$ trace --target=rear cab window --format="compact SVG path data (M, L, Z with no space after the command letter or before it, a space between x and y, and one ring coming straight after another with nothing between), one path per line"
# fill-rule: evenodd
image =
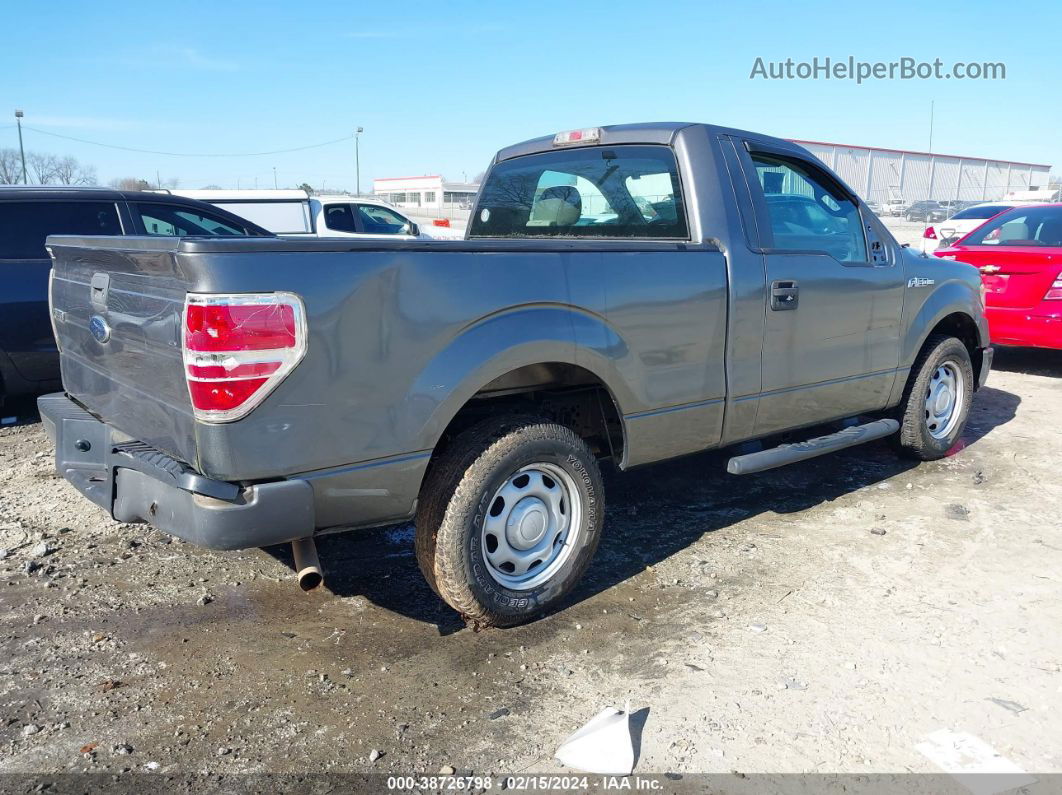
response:
M48 235L104 235L121 236L123 232L116 206L113 202L93 201L9 201L0 203L0 259L48 259L45 242Z
M341 203L337 204L329 204L324 206L324 221L327 229L347 233L356 233L357 230L354 217L350 205L346 203Z
M470 225L469 237L495 238L690 239L676 161L670 148L662 145L621 145L568 149L522 156L496 164L489 173Z

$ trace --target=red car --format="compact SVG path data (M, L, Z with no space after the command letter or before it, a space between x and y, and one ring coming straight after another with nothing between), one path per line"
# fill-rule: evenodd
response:
M986 314L993 344L1062 349L1062 204L1038 204L1015 207L997 215L950 246L933 252L935 256L969 263L979 268L985 290Z

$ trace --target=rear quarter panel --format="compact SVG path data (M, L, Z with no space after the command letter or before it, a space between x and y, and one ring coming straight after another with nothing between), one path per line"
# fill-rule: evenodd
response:
M578 365L597 375L607 385L622 415L723 398L722 352L725 339L725 265L719 252L663 250L629 253L593 251L485 251L466 243L448 252L437 243L378 251L270 253L268 258L242 254L184 254L178 258L200 292L293 291L301 295L307 310L309 337L306 358L263 404L237 423L196 426L199 465L206 474L231 479L249 479L332 468L430 452L450 420L471 396L495 378L523 365L553 361Z

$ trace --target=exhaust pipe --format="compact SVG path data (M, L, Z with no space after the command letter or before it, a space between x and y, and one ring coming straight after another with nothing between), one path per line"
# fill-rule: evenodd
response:
M312 537L307 537L292 541L292 549L298 585L304 592L308 592L320 586L323 582L323 575L320 562L317 553L315 543Z

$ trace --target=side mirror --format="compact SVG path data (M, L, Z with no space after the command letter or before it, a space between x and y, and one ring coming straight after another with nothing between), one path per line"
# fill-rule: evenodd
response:
M407 225L407 234L414 237L419 236L420 232L419 225L411 221Z

